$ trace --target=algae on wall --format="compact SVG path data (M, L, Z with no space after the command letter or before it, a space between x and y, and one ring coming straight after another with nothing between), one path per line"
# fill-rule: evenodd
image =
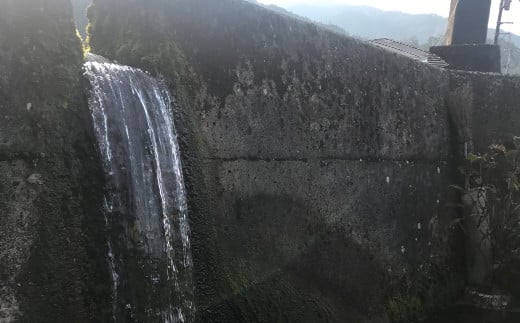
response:
M82 59L82 48L74 27L71 3L67 0L5 0L0 3L0 137L0 244L0 306L0 321L51 322L65 321L86 322L107 319L108 290L109 280L103 260L103 242L99 235L100 214L98 209L101 199L99 167L90 132L90 123L86 101L82 94L80 82Z

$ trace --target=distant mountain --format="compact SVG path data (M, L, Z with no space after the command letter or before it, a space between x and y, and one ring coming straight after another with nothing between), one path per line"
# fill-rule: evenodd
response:
M504 34L500 36L500 39L506 42L510 42L509 41L519 47L520 47L520 36L515 34L511 34ZM488 43L492 43L494 38L495 32L496 29L489 29L488 32Z
M396 40L407 41L412 39L416 40L419 44L427 43L431 37L438 37L444 35L447 25L447 19L438 15L428 14L413 15L400 12L384 11L375 8L363 6L337 5L302 5L288 6L288 10L298 15L303 16L321 23L337 25L345 30L350 35L366 39L389 38Z
M435 41L442 42L446 29L448 23L447 18L432 14L409 14L401 12L391 11L383 11L372 7L362 6L340 5L310 5L300 4L290 6L284 11L289 11L299 17L304 17L322 24L329 24L338 26L350 35L364 39L388 38L400 41L413 42L417 45L436 45ZM511 34L502 36L505 41L509 41L520 48L520 35ZM495 33L495 29L489 29L488 34L489 43L491 43Z
M255 0L245 0L245 1L253 3L271 10L276 12L280 14L286 15L297 19L316 24L321 27L340 34L346 34L345 30L337 25L328 23L324 23L318 20L296 14L295 13L278 6L274 5L265 5L260 3Z
M364 39L388 38L409 43L426 50L433 45L440 45L447 26L447 19L437 15L429 14L416 15L390 11L383 11L375 8L363 6L335 5L293 5L286 9L273 5L263 5L254 0L246 0L284 15L308 22L314 23L321 27L341 34L345 34ZM520 74L520 36L513 34L502 36L501 41L503 70L511 73ZM77 27L82 36L86 38L85 29L88 22L85 13L91 0L72 0ZM488 34L489 44L494 35L494 30L490 29Z
M447 25L447 19L438 15L428 14L422 14L416 15L390 11L383 11L375 8L363 6L335 5L300 5L289 6L287 10L278 8L277 11L291 14L296 17L313 20L323 25L338 26L351 36L367 39L388 38L408 43L422 49L427 50L432 46L442 44ZM520 36L512 33L501 36L500 42L502 61L502 69L504 73L520 74ZM488 43L491 43L495 33L495 29L488 29Z

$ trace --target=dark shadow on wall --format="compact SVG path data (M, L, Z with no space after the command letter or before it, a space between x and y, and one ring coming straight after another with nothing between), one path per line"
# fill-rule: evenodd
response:
M382 290L386 290L387 273L370 252L351 239L342 227L324 223L316 210L306 202L289 196L259 194L245 199L238 199L234 206L234 212L223 219L218 234L225 250L222 269L228 284L227 292L221 296L221 300L199 313L199 321L204 322L351 322L360 320L381 307L384 300Z

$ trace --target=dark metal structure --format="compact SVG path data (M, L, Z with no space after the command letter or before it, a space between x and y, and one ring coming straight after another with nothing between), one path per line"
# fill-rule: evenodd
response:
M450 17L450 21L447 34L447 45L474 44L485 44L487 39L488 23L490 15L491 4L491 0L452 0Z
M498 46L486 44L491 6L491 0L452 0L451 4L450 15L445 46L433 46L429 51L439 56L449 64L449 68L459 70L501 73L500 62L500 50ZM507 1L509 0L502 0L502 4Z
M499 38L501 33L501 25L507 23L502 21L503 11L509 11L511 6L512 0L501 0L500 4L499 13L497 21L497 24L495 32L494 43L496 45L498 45Z

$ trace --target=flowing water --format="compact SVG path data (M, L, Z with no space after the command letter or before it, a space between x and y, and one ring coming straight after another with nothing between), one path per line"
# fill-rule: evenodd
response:
M91 86L89 104L106 177L105 210L105 219L107 235L107 266L111 273L113 300L113 317L115 322L190 322L193 314L193 290L191 272L192 266L186 196L175 128L171 113L173 100L165 86L151 76L140 70L103 61L91 59L84 66L85 75Z

